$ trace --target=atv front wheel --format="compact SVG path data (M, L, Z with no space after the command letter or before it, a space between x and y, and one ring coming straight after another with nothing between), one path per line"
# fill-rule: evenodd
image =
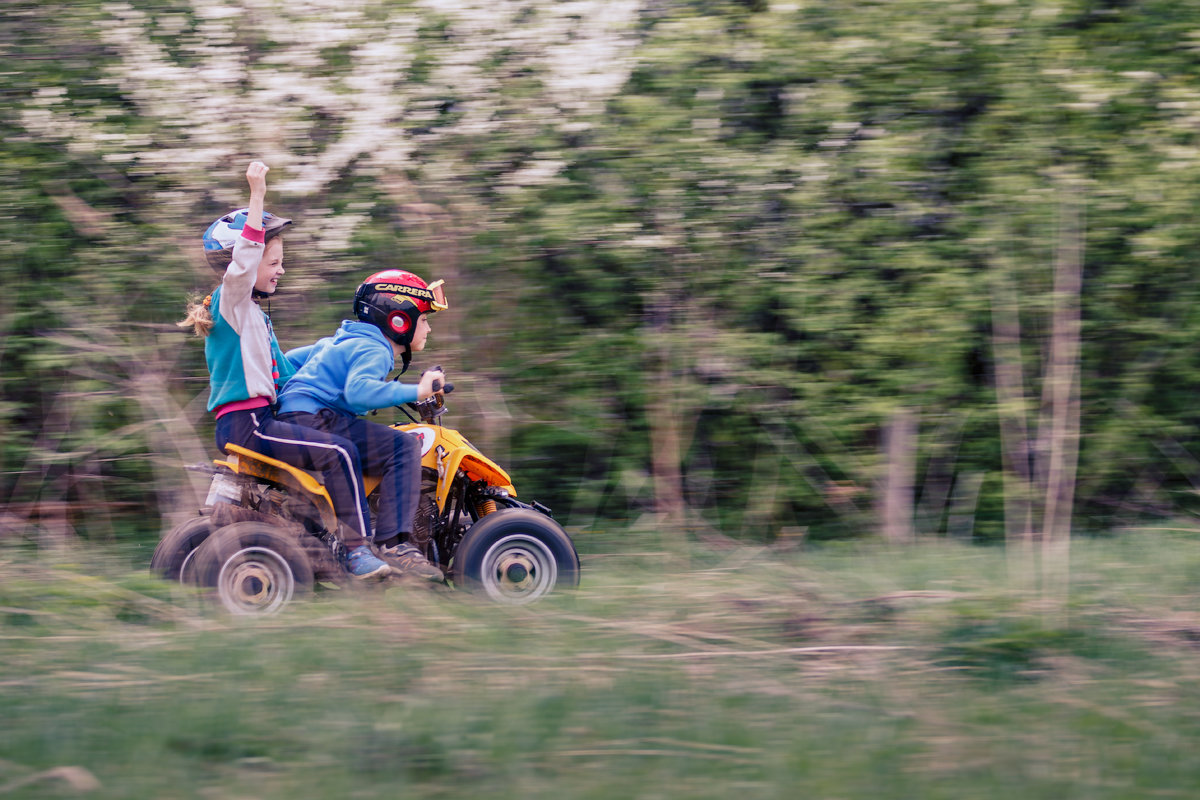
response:
M194 580L198 585L212 588L218 601L229 613L237 615L262 615L276 613L298 596L307 593L313 585L313 569L307 554L292 534L264 522L243 521L216 530L195 554Z
M579 584L580 562L572 541L559 525L545 515L526 509L513 509L490 513L467 530L454 555L452 567L455 583L504 604L517 605L532 602L545 596L558 587L572 588Z

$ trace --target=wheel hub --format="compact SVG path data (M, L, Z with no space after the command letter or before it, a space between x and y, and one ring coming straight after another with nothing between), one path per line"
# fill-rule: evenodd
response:
M232 555L222 566L217 579L217 591L226 608L234 614L267 614L274 613L286 605L295 593L295 583L290 567L278 553L264 547L248 547Z
M525 563L523 559L518 558L502 568L505 580L514 584L520 584L526 580L532 570L532 565Z
M492 545L484 556L481 576L486 593L494 599L505 603L520 604L532 601L548 593L557 582L557 570L553 555L548 551L545 545L534 537L523 534L513 534Z
M245 563L238 566L232 578L232 582L239 601L247 604L254 605L261 603L270 595L271 575L261 565L252 563Z

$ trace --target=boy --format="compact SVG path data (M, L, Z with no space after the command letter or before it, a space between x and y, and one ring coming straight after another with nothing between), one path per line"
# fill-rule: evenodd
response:
M406 371L413 351L423 351L430 329L426 315L448 308L441 280L429 285L415 274L401 270L387 270L370 275L356 290L354 308L358 321L344 320L337 332L308 347L289 352L288 358L303 364L279 395L279 417L285 422L303 425L354 442L365 474L380 477L380 499L374 535L395 571L442 581L441 569L424 558L407 540L412 530L420 489L420 442L417 437L359 417L369 411L427 399L444 384L444 374L436 369L424 372L417 385L385 380L399 355Z

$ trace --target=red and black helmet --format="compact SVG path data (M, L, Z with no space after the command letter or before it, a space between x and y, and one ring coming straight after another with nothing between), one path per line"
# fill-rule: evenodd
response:
M378 272L368 277L357 289L354 302L354 311L359 320L373 324L392 340L406 347L411 344L420 314L445 310L448 306L444 290L444 282L439 280L429 284L413 273L394 269Z

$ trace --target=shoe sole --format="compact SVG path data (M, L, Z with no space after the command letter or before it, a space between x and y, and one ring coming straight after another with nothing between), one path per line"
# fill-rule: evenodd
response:
M419 578L425 580L443 582L445 577L441 570L435 568L427 572L421 572L419 568L401 565L389 561L389 565L394 575L401 577L408 577Z
M385 564L371 572L358 575L350 574L356 580L363 581L373 579L382 579L387 577L392 571L390 565Z

